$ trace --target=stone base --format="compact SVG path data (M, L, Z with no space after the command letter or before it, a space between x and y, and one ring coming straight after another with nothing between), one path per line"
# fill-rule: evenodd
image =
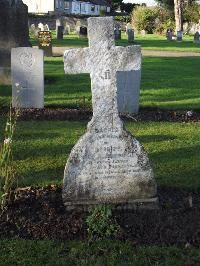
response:
M137 209L144 210L152 210L159 209L159 201L158 197L154 197L156 198L144 199L138 199L126 202L126 203L111 203L105 202L107 203L95 201L90 201L72 202L64 201L64 205L65 205L67 211L77 210L82 211L89 211L97 206L101 204L105 204L112 205L115 210L139 210Z

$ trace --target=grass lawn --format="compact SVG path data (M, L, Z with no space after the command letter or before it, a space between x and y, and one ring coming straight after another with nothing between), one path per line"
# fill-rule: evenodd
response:
M100 266L105 265L131 265L136 266L159 265L171 266L194 265L199 265L198 261L200 258L200 252L198 249L169 247L133 247L131 243L127 242L107 241L96 242L90 245L86 243L74 242L60 242L48 241L12 240L1 241L0 261L0 265L4 266L13 265L31 266L39 265L37 266L49 265L53 266L58 265L58 266L65 265L77 265L92 266L96 265Z
M155 108L173 110L183 110L200 109L200 77L199 73L200 63L200 59L195 57L183 58L143 57L142 66L142 78L141 83L140 106L142 108ZM91 108L91 96L90 79L89 74L71 75L65 75L63 68L63 59L58 57L53 58L45 58L45 107L54 106L73 108L80 108L87 107ZM0 85L0 105L8 106L11 99L11 86Z
M20 121L18 124L14 145L14 154L15 162L19 178L19 186L37 185L41 186L51 183L62 183L64 167L68 156L72 148L86 129L86 122L50 121ZM199 137L200 133L199 123L183 123L149 122L141 123L143 122L133 123L130 122L125 125L131 133L135 135L138 140L143 144L147 151L152 162L157 182L161 186L192 190L200 190L200 184L199 173L200 171L200 159L199 155L200 143ZM0 119L1 129L1 133L3 130L3 121Z
M194 44L193 41L193 36L185 35L184 34L183 41L184 42L178 43L175 40L171 41L167 41L165 36L161 35L151 34L147 34L146 36L142 36L137 34L135 34L135 43L133 44L137 44L141 45L142 49L147 50L156 50L175 51L179 51L196 52L200 53L200 45L198 44ZM53 46L60 46L72 48L77 47L84 47L88 46L88 42L86 38L80 38L74 33L69 34L71 35L65 35L63 40L57 40L56 37L55 31L53 31L53 38L52 42ZM116 41L116 45L125 46L130 45L127 39L127 35L124 33L122 33L122 39L118 41ZM38 45L37 40L33 38L30 39L32 45Z

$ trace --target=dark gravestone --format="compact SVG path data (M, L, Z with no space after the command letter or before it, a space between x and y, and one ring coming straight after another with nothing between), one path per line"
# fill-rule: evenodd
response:
M11 48L26 46L30 46L29 40L28 17L28 7L20 0L11 1L5 0L0 0L0 67L10 67L11 61Z
M38 33L39 49L42 49L44 51L44 55L48 57L51 57L52 55L52 36L51 32L47 31L39 31Z
M63 38L63 30L64 30L63 26L57 26L56 31L56 35L58 40L62 40Z
M79 37L83 37L87 38L87 27L85 27L81 26L80 29L79 33Z
M134 42L134 31L131 29L127 29L128 41L130 43Z
M121 40L121 30L119 28L115 28L114 31L115 40Z

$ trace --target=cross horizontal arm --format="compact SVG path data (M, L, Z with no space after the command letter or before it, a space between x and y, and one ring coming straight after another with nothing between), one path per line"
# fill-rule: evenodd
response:
M64 52L64 69L66 74L71 74L86 73L90 73L90 63L89 65L90 59L89 61L90 56L89 52L89 48L81 48L79 49L69 49Z
M113 60L115 60L116 70L117 71L126 71L139 70L141 67L141 47L138 45L133 45L135 46L130 46L124 47L118 46L114 48Z

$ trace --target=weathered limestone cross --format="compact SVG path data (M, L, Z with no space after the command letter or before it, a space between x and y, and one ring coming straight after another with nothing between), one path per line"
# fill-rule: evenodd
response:
M128 71L140 69L141 61L141 51L140 46L118 47L115 46L114 33L114 22L112 17L103 17L101 18L88 18L88 25L89 48L84 48L67 50L64 55L65 73L90 73L91 79L91 84L93 108L93 119L90 125L92 125L95 121L95 128L101 127L101 120L105 126L105 123L110 121L107 129L110 130L110 127L114 128L121 124L118 119L117 96L117 90L116 71Z
M117 104L117 71L129 71L139 69L141 62L141 52L139 46L121 47L115 47L114 40L114 25L113 18L109 17L101 18L88 18L89 48L67 50L64 55L65 73L90 73L92 86L93 116L92 121L89 123L87 131L79 140L72 150L69 157L65 168L63 192L62 194L64 203L68 209L80 206L89 206L101 203L113 203L133 207L139 203L139 205L143 204L152 205L156 204L156 185L152 169L149 162L148 157L140 143L128 132L123 128L123 124L119 118Z

